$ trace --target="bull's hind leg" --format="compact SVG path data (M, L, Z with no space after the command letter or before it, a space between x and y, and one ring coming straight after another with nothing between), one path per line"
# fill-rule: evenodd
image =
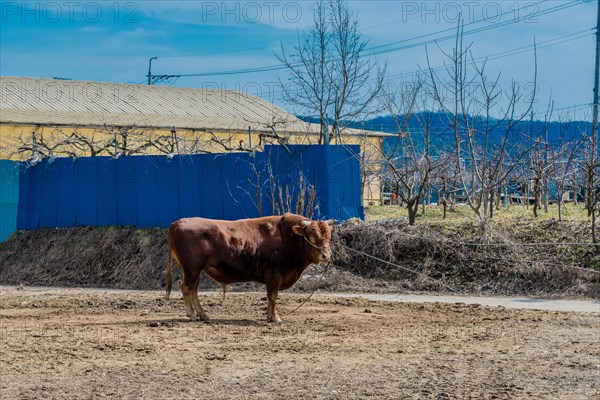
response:
M194 277L195 279L189 281L188 291L189 295L190 303L195 309L195 314L199 320L206 321L210 321L207 315L200 304L198 297L198 289L200 277L200 273L199 275Z
M190 290L185 277L183 277L180 286L183 297L184 304L186 311L187 316L192 320L196 320L196 313L194 309L193 303L192 290Z

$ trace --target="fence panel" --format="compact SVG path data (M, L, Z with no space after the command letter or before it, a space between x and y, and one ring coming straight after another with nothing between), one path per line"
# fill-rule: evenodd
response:
M117 225L126 226L138 226L138 201L137 178L136 157L121 157L115 160L116 201L117 207Z
M102 171L98 161L102 157L93 157L89 158L79 158L71 166L77 170L77 181L78 185L76 194L77 202L76 223L79 225L100 226L97 219L97 182ZM33 168L39 169L43 169L41 164ZM40 227L45 227L49 225L40 225Z
M97 212L96 210L97 225L102 226L109 226L117 224L117 217L116 186L116 171L115 160L111 158L98 158L96 165L98 169L96 184L96 196Z
M57 167L61 172L58 177L57 187L58 193L58 206L56 221L56 227L70 227L76 225L77 217L77 190L78 186L76 170L72 168L72 165L75 161L69 158L61 158L54 160Z
M222 166L220 157L212 155L199 155L197 167L200 177L200 201L203 217L217 219L224 219L223 200L223 193L221 185L222 180L221 175L221 170Z
M59 187L60 177L62 171L59 165L55 162L48 162L45 159L42 163L43 167L38 168L38 172L42 177L41 181L37 184L41 184L42 188L42 200L40 204L39 224L42 226L57 226L58 222Z
M221 159L223 171L221 185L224 214L228 219L239 219L257 216L258 210L255 205L256 189L256 177L254 170L255 157L249 154L234 155L229 154Z
M197 163L197 158L191 156L187 157L182 156L175 159L177 167L179 198L180 217L190 217L203 215L200 198L200 172Z
M18 209L19 189L19 165L9 160L0 160L0 242L4 241L15 231L17 224Z
M28 168L20 169L19 190L19 198L17 224L18 229L35 229L40 227L39 223L42 198L42 178L39 176L43 170L39 168L40 164L36 166Z
M345 220L354 217L364 218L364 210L361 205L361 199L360 160L360 150L359 146L329 146L327 149L327 158L328 162L326 163L328 182L327 181L328 194L327 196L328 204L327 215L335 215L338 220Z

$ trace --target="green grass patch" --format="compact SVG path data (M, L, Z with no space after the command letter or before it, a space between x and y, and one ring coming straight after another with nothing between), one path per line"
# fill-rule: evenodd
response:
M426 206L424 212L422 207L419 208L419 213L417 217L417 223L422 222L428 222L477 221L479 216L467 205L460 204L448 208L446 219L443 218L443 208L439 205ZM535 218L533 214L533 206L517 205L504 206L494 210L494 215L492 221L502 221L508 219L513 219L534 218L540 221L549 220L558 220L558 207L556 204L548 205L548 213L544 209L538 210L538 217ZM366 219L369 221L379 221L383 220L408 218L408 213L406 207L390 205L384 206L373 206L365 209ZM567 203L562 205L562 221L584 221L588 220L587 212L582 204Z

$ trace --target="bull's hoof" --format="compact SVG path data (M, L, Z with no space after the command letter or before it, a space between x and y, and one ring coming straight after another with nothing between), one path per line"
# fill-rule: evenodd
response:
M195 316L194 317L190 317L189 320L191 322L208 322L211 320L206 316L207 317Z
M279 316L268 316L268 322L273 323L279 324L283 322Z

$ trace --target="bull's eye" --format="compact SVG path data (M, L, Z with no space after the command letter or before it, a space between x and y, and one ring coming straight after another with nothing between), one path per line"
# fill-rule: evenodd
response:
M314 238L309 238L309 240L312 244L316 244L316 242Z

